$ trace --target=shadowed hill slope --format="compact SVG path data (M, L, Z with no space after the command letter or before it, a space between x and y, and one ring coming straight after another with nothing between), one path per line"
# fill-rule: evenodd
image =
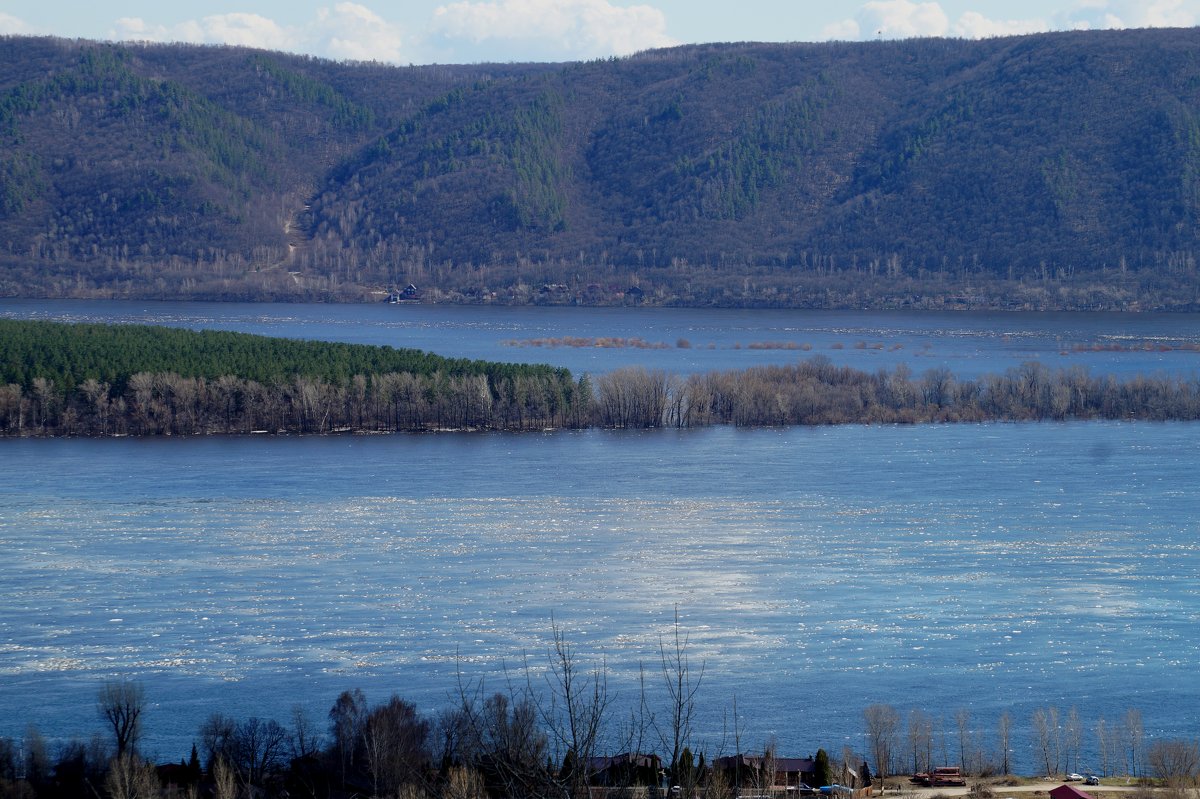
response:
M350 298L411 281L433 298L549 302L630 302L629 285L640 285L644 302L804 305L988 304L1033 307L1193 307L1200 172L1200 31L1189 29L1058 33L974 41L932 39L860 44L733 44L690 46L589 63L408 67L350 64L228 47L107 45L21 37L0 40L0 291L12 294Z

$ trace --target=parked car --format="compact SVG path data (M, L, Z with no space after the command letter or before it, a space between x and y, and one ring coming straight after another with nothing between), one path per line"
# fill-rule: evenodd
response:
M1066 778L1067 781L1081 781L1085 778L1083 775L1076 773L1070 773Z
M1090 786L1096 786L1100 785L1100 779L1096 775L1088 774L1084 780L1084 784Z

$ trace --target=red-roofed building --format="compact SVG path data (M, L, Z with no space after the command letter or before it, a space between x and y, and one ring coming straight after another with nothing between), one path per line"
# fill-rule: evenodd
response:
M1050 791L1050 795L1051 799L1094 799L1091 795L1073 786L1064 784Z

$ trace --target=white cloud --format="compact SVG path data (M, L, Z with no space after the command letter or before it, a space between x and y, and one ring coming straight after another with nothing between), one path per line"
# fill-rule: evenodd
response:
M1025 20L992 20L976 12L965 12L952 27L953 35L965 38L977 39L996 36L1003 36L1025 34L1045 31L1049 29L1048 23L1041 19Z
M980 38L1037 32L1050 29L1049 23L1041 19L994 20L976 11L966 11L953 24L939 2L914 2L910 0L873 0L862 5L854 18L829 25L823 31L823 39L847 39L906 38L936 36L951 36L965 38ZM1107 0L1082 0L1086 2L1103 4ZM1178 0L1158 0L1162 2L1178 2Z
M171 41L198 41L194 37L196 31L188 31L188 36L179 31L172 32L169 28L159 25L151 25L141 18L131 17L123 17L116 20L114 28L109 31L108 35L110 39L123 40L162 42Z
M233 13L210 16L169 26L151 24L140 18L124 18L117 20L109 37L120 40L222 44L313 54L337 60L372 60L401 63L403 39L400 29L364 6L350 2L339 2L331 8L320 8L314 21L298 26L286 27L268 18L253 13Z
M1063 27L1086 28L1191 27L1200 24L1200 0L1081 0L1061 18Z
M662 11L646 4L618 5L616 0L457 0L440 6L431 15L424 39L406 37L404 31L367 6L351 0L341 0L318 10L312 19L285 25L254 13L233 13L214 15L165 26L134 17L118 19L109 37L122 40L238 45L313 54L339 60L371 60L395 63L408 61L573 60L626 54L679 43L666 34L666 18Z
M317 24L308 27L308 35L317 41L322 52L332 58L341 60L378 61L399 63L404 49L404 37L400 27L390 23L367 7L351 2L339 2L331 9L323 8L318 13Z
M231 13L206 17L200 20L190 20L173 26L153 25L140 18L121 18L116 21L115 29L109 33L114 39L163 42L184 42L208 44L224 44L280 50L294 49L300 41L296 31L284 28L268 18L248 13Z
M295 33L284 28L271 20L256 14L248 13L231 13L206 17L202 22L206 36L209 40L233 45L259 47L267 49L284 49L294 46L296 40Z
M33 31L32 27L20 19L16 17L0 11L0 35L22 35L31 34Z
M867 37L904 38L947 35L950 26L949 19L938 2L912 2L908 0L872 0L861 7L855 18L861 34Z
M822 40L847 41L859 39L860 33L860 29L858 23L852 19L847 19L826 26L822 29L821 36Z
M458 40L478 45L487 43L509 51L511 60L521 60L523 56L577 59L629 54L650 48L670 46L679 43L666 34L666 17L660 10L647 5L617 6L607 0L498 0L494 2L478 2L462 0L436 8L432 30L452 46Z

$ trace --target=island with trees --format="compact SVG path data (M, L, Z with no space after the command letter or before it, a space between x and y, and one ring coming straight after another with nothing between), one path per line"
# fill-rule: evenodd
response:
M942 366L914 376L905 366L870 373L835 365L821 355L784 365L686 375L636 367L576 378L566 368L448 359L418 351L374 346L271 338L238 333L139 326L0 320L0 434L46 436L379 433L449 430L536 430L592 427L621 429L688 428L716 425L761 426L1059 420L1194 420L1200 418L1200 381L1176 376L1098 377L1079 367L1053 370L1036 361L976 379L960 379Z

